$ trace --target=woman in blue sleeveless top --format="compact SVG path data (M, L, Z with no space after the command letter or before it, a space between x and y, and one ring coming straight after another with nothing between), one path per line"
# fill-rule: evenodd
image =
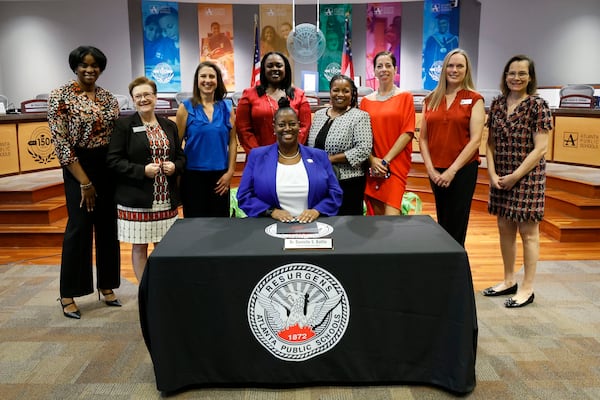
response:
M230 183L235 168L237 143L234 125L234 115L231 101L224 99L227 93L220 69L214 63L206 61L199 64L194 75L193 96L180 105L176 115L176 120L180 138L185 142L184 151L187 158L186 168L181 180L181 195L184 217L229 217L229 193Z

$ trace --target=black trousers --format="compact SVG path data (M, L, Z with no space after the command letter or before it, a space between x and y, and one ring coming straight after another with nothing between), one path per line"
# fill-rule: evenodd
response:
M230 209L230 195L229 191L221 196L215 193L215 189L217 181L227 170L215 171L200 171L186 170L181 178L181 197L184 217L188 218L203 217L229 217Z
M366 182L366 177L363 176L340 180L339 183L343 191L343 200L337 215L363 215L363 205Z
M440 225L460 244L464 247L470 213L472 199L476 184L478 169L478 161L473 161L459 170L448 188L443 188L436 185L430 180L431 187L435 198L437 218ZM443 173L446 169L438 169L439 173Z
M95 240L97 287L103 289L113 289L120 286L120 248L117 236L117 217L114 199L114 180L106 166L106 148L99 149L77 149L76 153L84 170L94 185L97 195L95 206L93 212L88 212L85 207L80 207L81 197L80 183L67 169L63 168L64 185L68 214L68 220L63 241L60 282L60 297L78 297L94 292L92 260L92 247Z

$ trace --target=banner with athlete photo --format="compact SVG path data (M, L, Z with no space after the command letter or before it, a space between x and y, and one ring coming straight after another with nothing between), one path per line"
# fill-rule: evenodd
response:
M325 49L323 54L318 61L318 69L319 75L318 90L328 92L330 79L336 74L341 73L341 66L345 33L345 21L348 17L350 32L352 29L352 5L348 4L326 4L320 6L319 16L320 15L319 27L325 38Z
M425 0L424 7L423 42L422 75L423 89L433 90L437 85L442 69L443 60L448 52L459 47L459 12L458 1L454 0Z
M175 93L181 91L180 57L179 32L178 3L172 2L161 2L142 0L142 9L143 31L144 38L143 42L144 52L145 76L156 82L158 92L165 93Z
M234 54L233 13L233 9L231 4L200 4L197 6L198 12L198 26L200 49L200 61L210 61L216 64L221 71L224 82L228 91L235 91Z
M399 72L400 64L401 15L401 3L369 3L367 6L366 49L366 70L365 85L377 90L378 86L378 81L375 77L373 63L375 55L382 51L388 51L392 52L396 60L396 74L394 78L394 82L398 87L400 83L400 76Z

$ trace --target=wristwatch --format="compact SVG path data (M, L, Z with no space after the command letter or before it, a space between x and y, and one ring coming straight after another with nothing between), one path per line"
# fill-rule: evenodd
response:
M264 212L264 216L269 217L271 217L274 210L274 208L272 207L270 208L269 208Z

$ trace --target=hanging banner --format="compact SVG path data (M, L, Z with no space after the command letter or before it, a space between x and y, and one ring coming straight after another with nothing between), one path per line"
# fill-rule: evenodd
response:
M234 57L233 12L232 4L202 4L198 6L198 26L200 49L200 61L210 61L216 64L220 68L225 85L228 91L235 91Z
M401 14L401 3L368 3L367 8L366 51L366 76L365 81L366 85L376 90L378 87L378 82L374 75L374 71L373 62L376 55L382 51L389 51L393 53L396 60L397 71L393 81L396 85L400 85L400 75L399 71L400 65Z
M289 56L287 48L287 40L288 36L292 30L292 16L293 12L292 5L282 5L269 4L265 5L260 5L260 55L261 59L264 54L274 50L283 53L292 63L292 59Z
M144 53L145 75L156 82L158 92L170 92L175 93L181 91L179 36L178 4L174 2L161 2L142 0L142 13L144 41Z
M346 4L320 5L320 16L319 27L325 38L325 50L322 56L318 61L319 80L317 90L320 91L328 92L330 79L336 74L340 73L341 69L342 55L343 52L345 20L347 16L349 20L349 29L352 30L352 5Z
M459 47L459 13L458 2L455 0L424 0L423 47L422 76L424 89L433 90L437 85L442 69L443 61L447 53L455 48Z

